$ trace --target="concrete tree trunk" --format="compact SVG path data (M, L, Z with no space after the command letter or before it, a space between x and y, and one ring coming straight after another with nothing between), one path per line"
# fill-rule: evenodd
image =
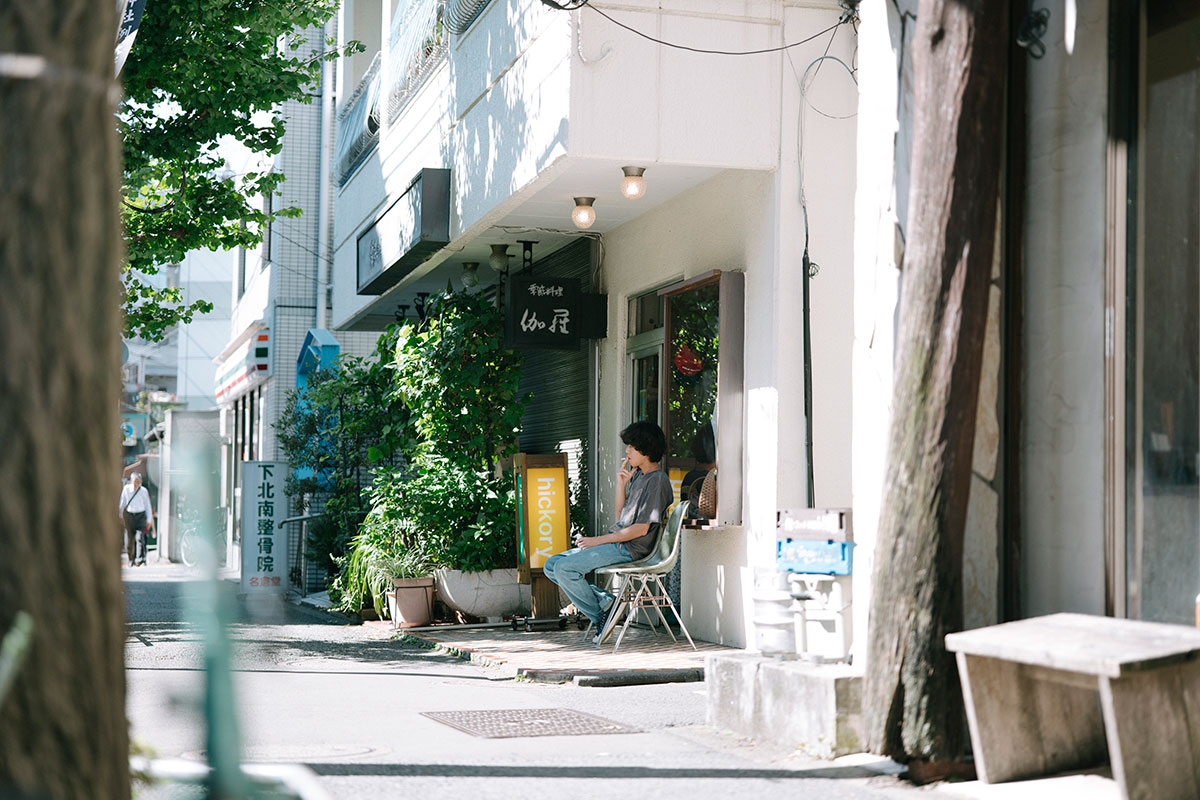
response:
M119 392L119 291L118 146L115 127L114 43L117 23L113 1L59 0L47 3L0 0L0 125L0 487L0 634L8 631L20 609L32 615L34 628L26 662L0 706L0 797L128 799L130 789L123 661L124 619L120 571L118 412Z
M950 762L962 759L968 744L961 692L954 660L944 647L944 635L962 628L962 555L995 228L1001 158L1005 56L1007 45L1007 4L998 0L921 0L913 49L915 81L915 123L907 249L905 253L888 462L877 546L869 630L869 658L864 705L869 749L903 761Z

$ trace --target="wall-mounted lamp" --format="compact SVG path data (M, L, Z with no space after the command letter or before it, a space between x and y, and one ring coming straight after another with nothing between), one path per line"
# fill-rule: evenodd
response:
M593 206L595 198L591 197L575 197L574 200L576 204L571 216L574 223L577 228L584 229L591 227L594 223L596 219L596 213Z
M464 262L462 265L462 271L461 280L464 288L471 288L478 285L479 279L477 271L479 264L478 262Z
M508 245L504 244L491 244L491 255L489 256L488 263L493 270L502 275L507 273L509 265Z
M627 166L621 168L624 174L624 177L621 182L621 192L626 199L638 199L644 196L646 191L646 184L644 176L645 168L639 167Z

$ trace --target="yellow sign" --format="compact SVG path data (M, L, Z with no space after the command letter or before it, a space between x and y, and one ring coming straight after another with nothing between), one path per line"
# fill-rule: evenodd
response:
M541 569L549 556L568 550L570 530L568 508L569 501L565 470L557 467L545 468L527 468L526 473L526 495L529 545L528 566L532 569Z
M678 499L682 497L682 488L683 480L689 470L677 468L669 468L668 473L669 481L672 487L674 498Z

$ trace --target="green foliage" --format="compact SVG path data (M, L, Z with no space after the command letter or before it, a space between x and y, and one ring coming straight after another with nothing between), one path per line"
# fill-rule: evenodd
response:
M334 367L308 374L306 385L289 393L284 410L275 424L278 440L291 469L284 489L300 511L308 511L315 502L317 510L328 515L309 522L308 558L327 567L331 575L369 508L367 493L371 469L397 465L403 461L403 443L408 435L408 410L392 393L392 371L386 367L397 339L394 326L382 334L371 357L363 359L344 355Z
M318 29L337 11L337 0L154 0L146 5L136 43L123 70L125 97L118 114L124 146L123 211L127 256L122 275L127 334L157 341L172 326L213 308L206 300L185 304L179 289L153 287L144 280L165 265L179 262L190 250L257 246L271 219L299 215L299 209L283 208L267 214L253 198L274 195L284 175L266 170L226 178L219 173L224 164L216 149L223 138L235 139L256 153L271 155L279 151L285 123L273 112L286 101L310 102L322 60L336 58L336 51L320 51L315 58L298 58L293 51L305 41L303 32Z
M373 491L374 511L386 518L401 519L418 533L425 548L446 566L465 571L479 571L516 566L515 503L511 472L496 476L468 466L454 459L435 453L427 453L411 469L387 471L379 476Z
M526 399L518 396L522 356L503 344L503 313L481 294L453 293L434 299L431 314L423 325L406 325L399 333L395 355L396 395L411 409L413 426L421 440L417 448L419 455L440 452L465 468L493 470L496 459L516 453L516 439Z
M672 369L669 394L667 398L669 429L668 455L684 459L692 459L691 442L701 428L711 423L717 400L717 371L719 347L719 288L717 283L671 297L671 337L667 352L668 368ZM685 344L702 361L703 369L695 376L684 376L674 365L675 356Z
M372 607L383 616L387 613L386 592L392 588L392 578L428 576L438 565L438 554L416 532L412 525L383 511L375 510L368 515L357 534L352 540L346 556L338 559L341 570L330 589L331 601L338 610L355 613L363 608Z
M396 396L409 410L416 439L411 463L402 469L384 470L377 479L374 509L409 522L449 567L472 572L516 565L514 490L510 471L497 474L497 459L514 454L525 398L517 396L522 355L503 346L503 313L482 295L448 293L435 299L424 323L407 325L398 333L394 363Z

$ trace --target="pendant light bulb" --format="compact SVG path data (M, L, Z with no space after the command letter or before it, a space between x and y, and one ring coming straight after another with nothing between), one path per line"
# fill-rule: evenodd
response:
M577 197L574 198L576 205L572 213L572 219L576 227L582 229L590 228L594 223L596 219L596 213L593 205L595 197Z
M644 196L646 191L646 182L644 176L645 168L637 167L627 166L621 168L624 174L621 184L621 191L623 196L628 199L638 199Z

